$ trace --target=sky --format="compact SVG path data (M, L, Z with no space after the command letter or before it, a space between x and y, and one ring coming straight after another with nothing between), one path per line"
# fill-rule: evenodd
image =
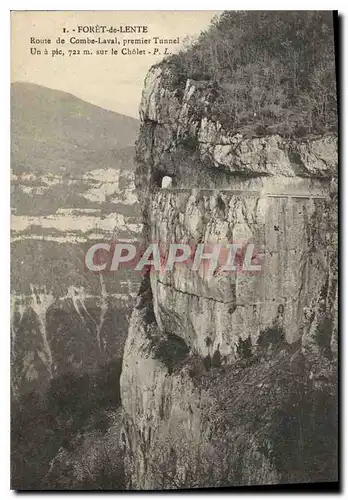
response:
M180 44L168 46L173 53L179 50L183 45L185 37L197 37L201 31L207 29L216 12L211 11L59 11L18 11L11 14L11 80L34 83L71 93L87 101L113 111L137 118L144 78L150 66L162 59L164 55L153 55L153 37L170 38L179 37ZM117 38L123 43L123 39L136 38L151 38L151 45L129 45L130 48L147 49L152 55L134 56L110 55L111 48L117 45L93 45L93 50L101 48L109 51L107 55L73 55L69 57L68 50L79 50L88 49L92 46L68 43L71 36L79 39L88 37ZM148 26L148 33L130 34L98 34L78 32L78 26L98 26ZM31 37L42 39L51 38L51 44L30 44ZM31 47L41 50L48 49L49 55L30 54ZM51 51L56 48L64 50L65 56L52 56ZM59 37L67 39L65 45L57 44L55 40ZM162 51L163 46L155 45Z

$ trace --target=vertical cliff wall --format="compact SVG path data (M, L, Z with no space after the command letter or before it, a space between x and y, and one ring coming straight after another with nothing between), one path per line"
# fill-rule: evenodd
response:
M285 139L278 135L246 137L220 121L213 109L224 90L216 83L183 79L173 64L163 63L150 69L146 79L140 109L142 123L138 142L136 183L142 205L145 243L224 243L234 241L254 244L262 258L262 271L258 273L235 273L206 275L178 265L171 273L152 272L144 278L132 317L125 349L121 382L123 413L122 441L125 453L128 487L144 489L264 484L287 482L334 480L336 476L336 434L335 397L337 342L337 202L336 198L337 138L330 134L301 139ZM173 178L170 188L160 188L164 175Z

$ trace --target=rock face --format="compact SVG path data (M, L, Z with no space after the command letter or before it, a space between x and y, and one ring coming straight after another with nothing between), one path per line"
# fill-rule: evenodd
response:
M95 369L99 365L107 362L114 356L122 357L123 346L132 297L127 298L127 294L113 293L111 286L100 277L99 287L96 286L94 293L84 287L69 286L63 296L55 296L44 288L31 286L31 293L20 295L12 294L12 322L11 326L12 358L12 389L14 398L32 391L44 391L54 378L69 372L80 373Z
M337 173L337 137L330 135L300 140L286 140L277 135L262 137L244 137L219 121L215 103L221 90L217 84L183 79L172 64L163 63L150 70L145 82L140 111L142 122L138 143L136 183L143 210L144 238L146 243L159 242L165 249L169 243L205 244L235 242L253 243L261 260L261 273L231 272L227 275L216 270L213 275L190 270L187 266L178 266L170 273L152 272L144 278L132 317L124 354L121 387L123 410L123 428L121 438L124 446L128 487L144 489L263 484L336 479L336 428L335 379L337 351L337 204L335 188ZM172 177L172 185L165 190L160 187L163 176Z

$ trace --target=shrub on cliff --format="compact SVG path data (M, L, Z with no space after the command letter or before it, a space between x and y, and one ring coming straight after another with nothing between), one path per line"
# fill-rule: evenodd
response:
M249 336L244 340L240 337L239 337L237 346L236 347L236 352L239 358L246 359L251 358L252 356L252 342L250 336Z
M213 21L209 29L201 34L196 43L192 44L187 50L171 57L168 61L176 64L179 72L188 78L214 81L220 86L220 91L211 111L213 116L228 127L240 132L249 132L253 135L260 135L270 133L278 133L284 136L299 136L336 130L337 124L336 109L335 58L332 13L320 11L295 12L283 11L227 11Z

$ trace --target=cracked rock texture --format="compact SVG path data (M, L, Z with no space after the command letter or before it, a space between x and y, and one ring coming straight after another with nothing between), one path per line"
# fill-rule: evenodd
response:
M254 244L261 263L261 272L195 272L182 264L169 273L152 272L144 278L132 318L124 353L121 386L123 410L122 442L124 447L128 488L146 489L265 484L288 482L335 480L337 451L336 408L337 310L337 138L333 135L286 141L278 135L263 137L244 137L219 122L214 103L221 90L217 84L183 79L172 64L163 63L152 68L146 78L140 109L142 123L138 141L136 184L142 206L145 244L159 242L165 250L169 243L213 243L240 242ZM160 189L163 176L173 177L170 189Z

